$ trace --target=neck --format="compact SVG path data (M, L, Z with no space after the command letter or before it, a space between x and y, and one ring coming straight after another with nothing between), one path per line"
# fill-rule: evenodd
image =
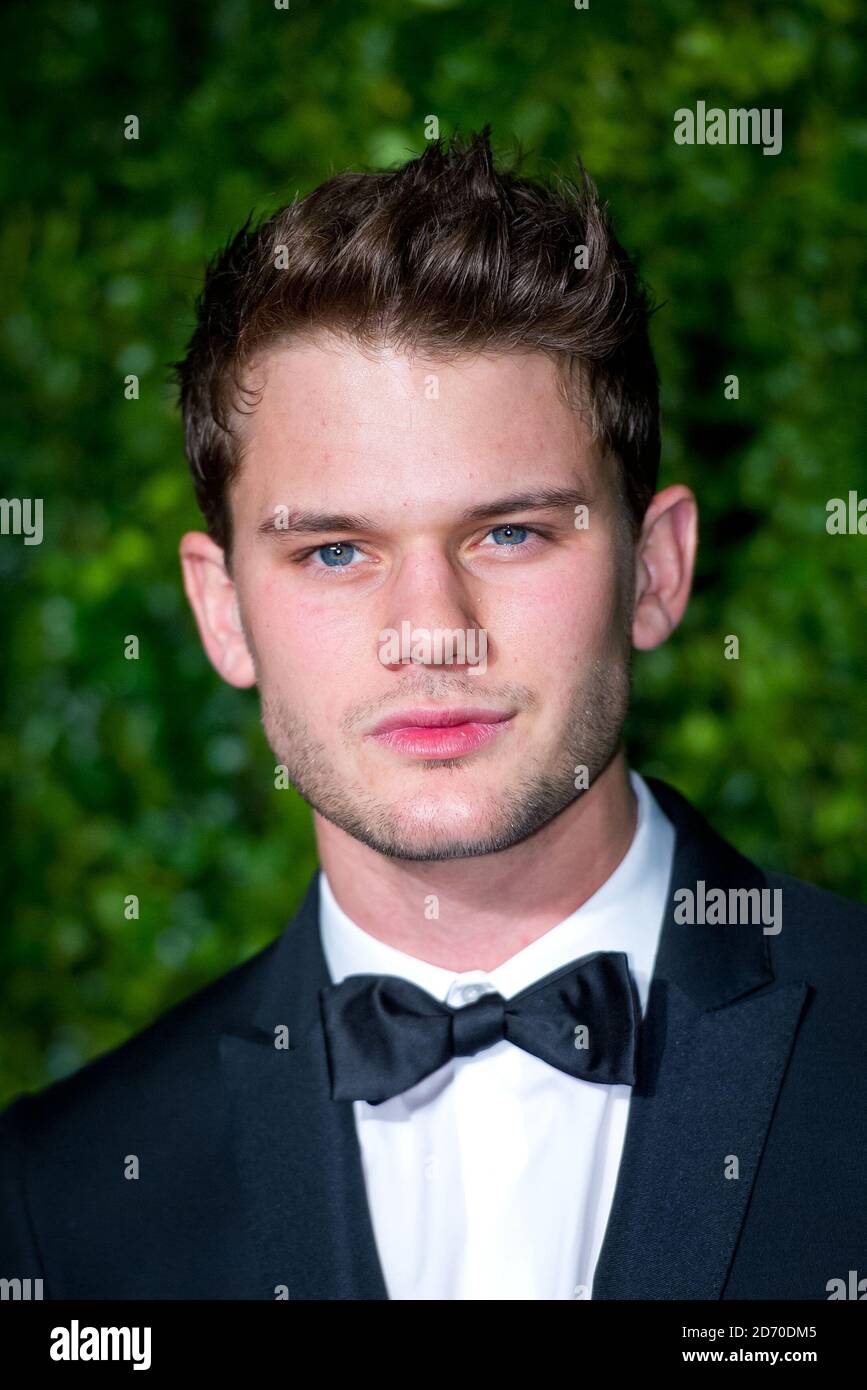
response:
M491 971L540 937L588 900L614 872L634 839L637 808L622 749L587 791L532 837L500 853L438 862L400 860L381 855L314 813L314 821L320 862L342 911L370 935L410 955L458 973L470 970Z

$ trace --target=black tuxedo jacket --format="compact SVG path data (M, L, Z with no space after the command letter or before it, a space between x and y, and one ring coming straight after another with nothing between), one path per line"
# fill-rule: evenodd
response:
M867 910L783 875L765 875L722 840L681 796L661 782L649 782L678 832L669 901L650 992L617 1187L592 1290L593 1299L828 1299L828 1281L867 1273ZM318 934L318 873L294 921L265 950L167 1013L140 1035L38 1095L19 1097L0 1118L0 1278L42 1278L45 1298L363 1300L388 1298L370 1218L351 1103L331 1100L317 992L329 980ZM782 930L774 936L758 925L678 925L674 892L713 887L782 890ZM288 1027L289 1049L274 1047L279 1025ZM138 1158L139 1177L124 1177L132 1155ZM393 1199L412 1203L408 1190Z

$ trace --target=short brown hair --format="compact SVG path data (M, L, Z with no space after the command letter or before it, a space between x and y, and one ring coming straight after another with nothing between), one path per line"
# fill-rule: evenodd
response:
M646 328L651 307L635 266L614 235L607 212L580 161L578 183L558 176L553 187L495 166L488 126L467 140L436 141L395 171L341 172L254 226L251 217L210 264L196 306L196 325L184 359L174 364L185 428L185 449L209 533L228 552L232 542L227 490L241 463L232 424L245 373L257 353L293 336L324 329L351 335L362 347L384 344L446 358L475 351L542 350L556 360L571 403L588 414L594 438L619 462L619 488L635 534L656 486L660 451L658 378Z

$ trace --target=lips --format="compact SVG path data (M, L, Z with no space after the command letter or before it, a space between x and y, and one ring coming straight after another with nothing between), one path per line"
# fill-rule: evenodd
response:
M418 728L450 728L466 724L477 723L485 725L503 722L513 717L511 713L476 707L459 707L450 709L442 708L414 709L400 712L387 717L378 723L370 732L375 736L401 729Z
M485 745L509 727L513 713L475 707L444 709L417 709L404 711L383 719L371 731L371 737L381 744L401 754L429 759L462 757Z

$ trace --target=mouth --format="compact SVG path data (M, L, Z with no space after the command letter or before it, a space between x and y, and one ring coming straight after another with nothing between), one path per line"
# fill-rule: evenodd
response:
M450 758L464 756L487 744L506 730L514 717L514 713L474 707L448 709L440 708L407 710L383 719L370 732L369 736L382 745L402 754L424 758Z

